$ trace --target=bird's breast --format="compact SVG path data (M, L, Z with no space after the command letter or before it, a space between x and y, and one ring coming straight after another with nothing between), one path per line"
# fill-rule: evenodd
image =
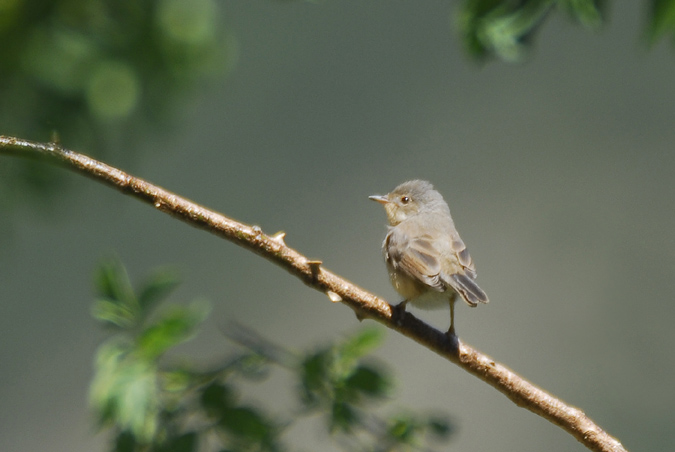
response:
M395 269L387 262L389 273L391 283L395 290L407 300L419 297L423 293L428 290L424 285L411 278L402 272Z

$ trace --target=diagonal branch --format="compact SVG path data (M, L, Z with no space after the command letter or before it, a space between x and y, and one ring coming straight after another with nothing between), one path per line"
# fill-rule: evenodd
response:
M423 345L499 390L517 405L526 408L564 429L593 452L626 452L620 442L603 430L580 410L569 405L519 376L508 368L456 338L452 339L408 313L394 317L392 306L382 299L322 267L320 261L312 261L284 243L284 234L267 235L258 227L240 223L127 173L81 154L62 148L56 144L37 143L10 137L0 136L0 154L51 160L136 198L195 227L205 230L252 251L282 267L311 287L326 294L332 302L341 302L351 307L359 318L371 318Z

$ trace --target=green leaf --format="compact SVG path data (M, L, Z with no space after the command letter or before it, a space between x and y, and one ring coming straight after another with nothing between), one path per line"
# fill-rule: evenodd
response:
M113 423L123 430L127 430L134 435L137 442L145 443L151 440L157 430L159 399L156 367L132 352L129 344L119 341L110 341L100 347L97 354L95 373L90 390L90 403L103 423Z
M328 364L330 361L329 356L327 351L321 351L307 357L302 363L301 368L301 376L302 386L311 398L313 398L312 393L323 389L328 379Z
M137 301L129 278L125 268L117 258L109 258L99 263L94 275L95 288L100 297L108 300L129 306L138 306Z
M438 438L442 440L447 440L449 436L453 433L453 429L451 424L449 420L445 418L438 416L432 416L427 420L427 424L431 433Z
M172 369L163 372L162 375L163 386L165 391L179 394L187 390L195 384L196 376L187 369Z
M650 44L653 44L667 34L675 32L675 0L651 0L651 7L649 11L648 28L647 33Z
M156 359L169 349L192 338L196 331L197 326L207 317L209 310L208 304L201 302L195 302L186 307L176 306L166 312L155 322L141 333L138 339L138 349L144 356L150 359Z
M130 329L137 325L141 319L139 306L126 270L119 260L112 258L100 262L94 273L95 288L99 297L94 304L91 311L93 317L109 326L113 326L124 329Z
M414 443L417 439L417 435L419 428L419 424L412 416L404 415L399 415L390 419L388 431L390 436L399 443L410 444Z
M385 337L383 329L377 328L365 328L352 336L346 338L341 344L336 345L337 357L337 365L346 369L351 370L358 360L372 351L382 343Z
M266 357L257 353L250 353L241 356L235 361L236 368L241 376L249 380L261 380L267 378L270 372L270 360Z
M236 400L236 393L230 386L218 383L212 383L203 390L200 399L201 405L209 417L221 419L232 409Z
M588 28L598 28L603 22L603 14L605 7L605 0L558 0L558 5L565 10L577 21Z
M118 434L115 440L114 452L132 452L136 451L137 444L134 437L129 431L123 431Z
M531 37L554 4L554 0L528 0L520 2L514 2L506 0L465 0L461 6L458 14L457 25L466 49L472 56L482 58L492 54L507 61L519 61L523 56Z
M350 404L342 402L336 402L332 404L330 423L330 432L341 431L347 432L351 431L352 427L359 422L359 418L356 412Z
M220 423L220 425L232 434L251 442L260 443L269 443L274 435L275 427L272 422L266 419L255 409L248 407L236 407L225 411Z
M171 438L164 443L161 448L161 452L193 452L198 450L199 436L194 432L189 432L175 438Z
M138 323L138 311L131 308L127 305L105 299L98 299L93 303L91 310L91 314L95 319L100 321L109 326L113 326L123 329L131 329Z
M115 393L118 383L118 375L120 364L130 352L130 346L120 341L113 341L111 340L101 345L97 351L95 363L95 372L89 393L89 402L93 409L97 412L99 419L102 423L107 422L114 421L115 411Z
M381 371L370 366L360 365L355 371L345 382L345 385L353 391L373 398L381 398L387 395L391 387L390 382Z
M147 316L158 302L167 297L180 283L178 273L175 269L167 267L155 270L143 283L139 291L138 301L144 315Z

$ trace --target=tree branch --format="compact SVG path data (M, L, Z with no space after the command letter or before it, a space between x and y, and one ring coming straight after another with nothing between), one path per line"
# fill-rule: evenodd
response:
M57 144L37 143L10 137L0 136L0 154L49 159L136 198L195 227L205 230L254 252L282 267L311 287L327 295L332 302L341 302L351 307L359 318L370 318L410 338L452 362L499 390L517 405L528 409L562 428L591 450L601 452L617 452L626 451L619 441L608 434L577 408L571 406L524 379L503 365L456 338L452 339L408 313L394 318L392 306L382 299L322 267L320 261L312 261L284 243L284 234L267 235L258 227L240 223L127 173L81 154L62 148Z

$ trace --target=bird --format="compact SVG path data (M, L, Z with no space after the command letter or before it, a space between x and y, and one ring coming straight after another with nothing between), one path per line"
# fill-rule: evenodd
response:
M406 304L410 303L422 309L435 309L450 305L450 326L446 334L455 337L454 316L454 303L459 295L470 307L489 303L488 295L474 282L477 275L475 266L466 246L456 229L447 203L430 182L422 180L412 180L402 183L386 195L373 195L368 198L383 205L388 219L388 231L382 245L382 251L392 286L405 299L394 308L400 316L405 310Z

